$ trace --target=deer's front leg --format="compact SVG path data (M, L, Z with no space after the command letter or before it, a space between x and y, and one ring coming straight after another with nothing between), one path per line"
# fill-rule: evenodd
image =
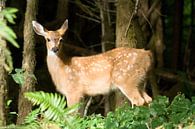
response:
M73 92L73 93L68 94L66 95L67 103L68 108L69 107L79 103L82 97L82 95L78 94L77 94Z
M72 94L66 95L67 103L68 107L70 107L76 104L81 103L81 101L83 98L83 96L81 95L79 95L73 92ZM83 104L81 104L79 108L80 109L78 109L72 114L76 114L78 113L81 115L79 116L84 116L84 110L85 108Z

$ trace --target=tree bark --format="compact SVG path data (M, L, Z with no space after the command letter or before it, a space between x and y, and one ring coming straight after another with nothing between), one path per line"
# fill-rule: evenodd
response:
M162 68L164 64L163 54L165 46L164 47L163 34L163 26L162 19L160 15L161 9L161 2L155 1L152 5L156 4L154 5L156 6L151 6L151 8L154 7L154 11L152 12L151 13L150 17L151 25L153 29L152 31L153 33L150 39L150 48L153 52L155 59L156 59L155 64L157 68ZM150 79L150 82L152 86L152 91L153 97L155 97L159 95L159 91L158 87L156 83L156 76L153 74Z
M59 28L59 24L60 26L68 17L68 0L58 0L57 8L56 17L52 22L46 23L46 27L49 26L47 27L55 26Z
M134 4L133 0L118 0L117 6L116 25L116 47L123 47L121 46L130 47L143 48L146 43L146 41L143 34L141 30L141 28L138 22L138 18L135 13L136 10L134 10L135 8L135 2ZM117 107L124 103L124 101L128 101L125 96L120 93L122 92L116 92L116 107Z
M154 35L153 33L154 39L155 39L153 45L154 43L156 57L157 61L157 66L158 68L163 67L164 64L163 59L164 44L163 37L163 27L162 18L161 18L159 13L161 12L161 3L159 3L159 4L156 8L156 10L152 13L151 18L151 23L154 29Z
M6 45L5 47L6 42L5 41L1 39L1 36L0 39L0 43L4 44L0 46L0 126L2 126L6 125L6 114L7 116L6 105L7 98L8 92L7 94L8 90L7 92L8 87L7 80L8 74L4 67L5 62L5 58L4 54L3 49L6 49Z
M34 33L32 27L32 20L35 20L36 18L37 8L38 0L27 0L27 4L25 16L24 27L24 39L23 58L22 67L25 71L24 76L25 80L24 83L21 88L19 93L18 110L18 115L17 124L21 124L26 116L31 110L32 109L32 105L28 100L24 98L24 93L29 91L33 91L35 88L36 79L35 79L34 75L35 63L36 65L35 56L35 44Z
M56 18L60 20L60 22L64 22L65 20L68 16L68 0L58 0L58 4Z
M2 65L3 63L4 62L0 62L1 63L0 68L0 126L2 126L6 125L6 117L7 113L6 108L6 104L5 106L7 99L7 86L8 88L7 83L7 73ZM0 61L2 58L2 56L0 56ZM1 51L0 54L2 54ZM0 42L2 43L1 40Z
M99 0L100 17L101 21L101 27L102 33L101 40L102 48L102 52L104 52L113 48L114 46L114 29L112 28L111 17L109 10L112 10L109 7L109 1L107 0Z
M8 95L7 91L8 87L7 80L8 74L4 67L5 63L6 65L5 58L6 58L5 55L5 50L7 49L6 46L6 42L1 36L0 38L0 126L5 126L6 124L6 117L7 113L6 108L7 95ZM2 11L5 6L5 0L0 0L0 12ZM4 20L3 16L0 16L0 21L3 21Z
M195 1L193 0L191 0L191 20L192 18L191 23L191 33L189 41L190 42L189 45L190 52L189 53L190 57L189 66L189 70L192 74L195 69L195 66L194 68L195 64L195 52L194 54L195 48L195 43L194 45L195 40L195 36L192 35L195 34L195 26L194 28L195 24Z
M181 63L179 63L181 44L182 31L182 27L183 13L183 5L184 1L182 0L175 0L175 12L174 19L173 34L173 47L172 62L171 64L172 68L177 69L179 64L183 64Z
M138 17L135 15L134 14L135 2L134 4L133 0L118 0L117 6L116 31L116 46L119 47L124 46L128 47L143 48L146 42L146 41L143 34L141 30L141 28L138 22Z

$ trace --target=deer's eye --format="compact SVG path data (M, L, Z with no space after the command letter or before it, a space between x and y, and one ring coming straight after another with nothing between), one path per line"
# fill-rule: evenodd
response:
M46 38L47 42L48 42L52 41L48 38Z
M62 42L63 42L63 38L60 38L59 41Z

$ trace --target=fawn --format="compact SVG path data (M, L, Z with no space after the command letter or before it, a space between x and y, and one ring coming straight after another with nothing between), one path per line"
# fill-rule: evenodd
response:
M55 31L49 31L36 21L32 21L34 31L39 35L43 36L46 40L47 52L47 64L49 72L55 85L57 90L61 93L66 96L67 101L67 105L70 106L80 102L81 98L85 95L89 95L92 96L100 94L105 94L110 91L118 88L128 99L132 105L140 106L153 100L149 97L145 91L145 86L142 85L146 80L148 75L151 70L152 66L152 54L149 50L130 48L125 48L123 47L114 49L101 54L83 57L73 57L68 60L63 59L63 54L61 44L62 37L68 28L68 20L66 20L61 27L61 28Z

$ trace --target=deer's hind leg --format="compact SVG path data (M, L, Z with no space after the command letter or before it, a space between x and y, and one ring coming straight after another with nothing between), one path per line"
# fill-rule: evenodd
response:
M143 90L142 95L145 101L146 104L147 102L147 104L151 102L152 100L152 99L146 92L144 88L144 92Z
M141 94L145 101L146 104L147 102L147 104L151 102L152 100L152 98L147 94L145 89L146 85L146 81L145 81L140 85L144 85L142 86L140 86L140 90Z
M121 91L128 99L131 103L133 107L133 105L139 106L144 105L145 101L141 94L139 89L137 83L131 80L129 80L128 83L124 84L123 83L120 87L119 85L118 87Z

